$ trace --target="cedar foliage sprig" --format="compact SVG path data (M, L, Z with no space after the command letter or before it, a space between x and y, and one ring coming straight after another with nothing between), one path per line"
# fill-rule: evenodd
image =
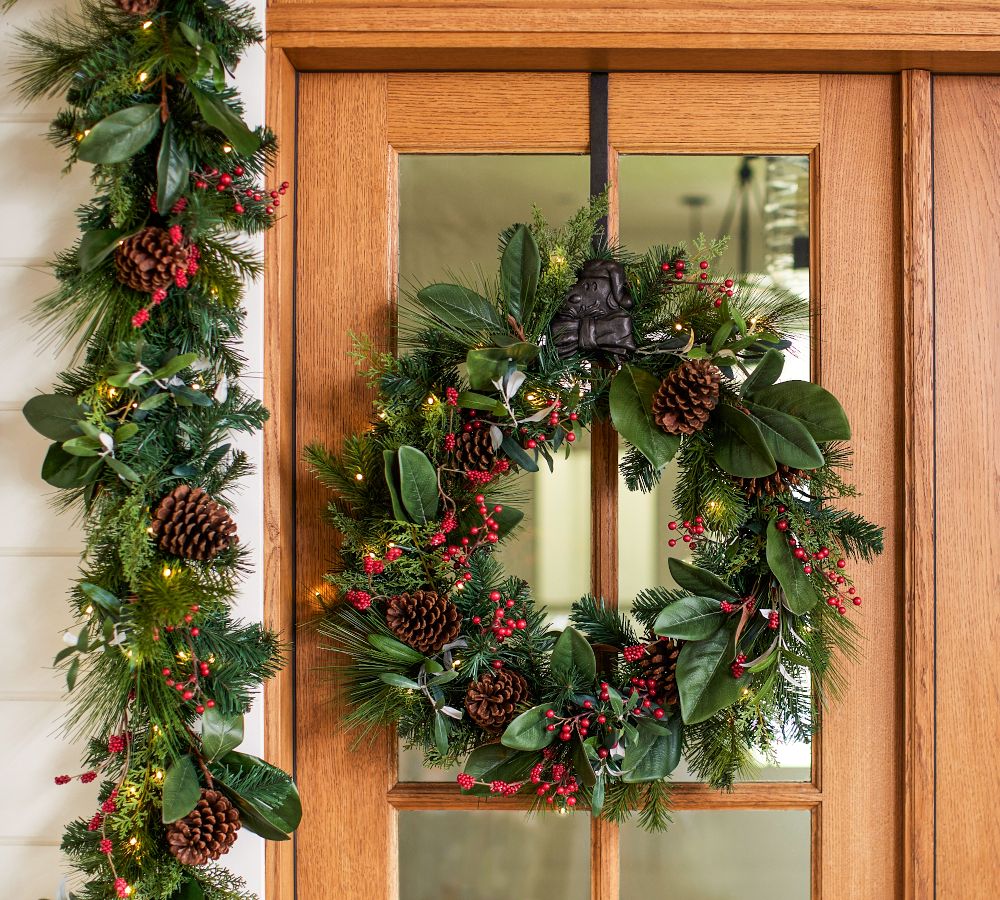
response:
M148 18L127 14L112 0L84 0L78 15L55 15L22 33L17 86L25 100L61 95L65 101L50 125L49 138L67 156L67 168L90 162L94 197L77 211L80 238L52 260L56 286L37 306L34 320L51 340L76 346L74 366L61 374L53 393L33 399L24 409L30 423L52 441L41 475L58 491L56 503L81 515L86 540L78 579L69 595L77 632L72 645L57 655L70 689L67 735L89 741L83 780L102 779L95 816L68 825L62 845L77 871L75 898L204 896L210 900L248 900L247 885L220 866L185 867L172 855L165 839L164 813L183 818L176 789L182 768L227 794L240 811L244 827L273 837L294 830L301 812L294 786L285 773L233 750L243 719L262 683L283 665L283 647L274 631L235 619L230 611L249 563L249 549L233 540L215 546L211 559L175 558L154 539L158 504L180 484L202 489L225 508L252 466L233 438L261 430L268 412L244 383L247 365L240 348L246 318L242 303L245 283L261 274L261 259L245 239L270 227L287 186L271 191L260 184L277 148L268 128L248 129L239 96L227 79L248 47L262 39L251 7L204 0L162 0ZM119 243L148 228L162 229L185 261L167 285L142 293L118 276Z

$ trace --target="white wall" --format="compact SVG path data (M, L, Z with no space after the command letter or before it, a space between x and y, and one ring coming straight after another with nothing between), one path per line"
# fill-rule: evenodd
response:
M68 516L57 516L47 505L49 490L37 476L47 442L26 426L19 409L33 393L46 390L69 357L41 344L35 327L23 321L34 300L54 283L44 269L45 260L74 239L76 205L89 197L87 165L63 178L61 156L44 141L47 122L59 103L42 103L23 108L11 92L12 73L0 62L0 468L0 688L0 772L4 772L4 788L0 793L0 871L5 899L28 900L54 896L61 876L60 837L65 820L93 812L94 786L54 786L53 775L79 772L77 749L62 742L57 730L63 707L62 677L47 667L62 644L62 630L69 624L64 594L73 575L81 541ZM256 477L247 480L236 515L242 540L255 548L255 575L245 584L237 612L247 620L262 617L262 481ZM249 386L259 393L262 388L262 289L256 284L247 291ZM0 15L0 61L6 63L13 51L12 30L64 5L50 0L19 0L9 13ZM247 879L249 886L263 894L263 841L245 831L225 861ZM262 121L264 97L264 54L257 49L238 71L252 125ZM248 721L244 750L260 754L264 740L259 707ZM261 441L257 437L243 445L261 462ZM256 1L261 17L264 2Z

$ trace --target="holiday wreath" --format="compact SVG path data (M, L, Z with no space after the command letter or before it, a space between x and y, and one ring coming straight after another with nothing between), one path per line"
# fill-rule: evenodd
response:
M240 237L269 228L289 185L266 189L260 182L277 146L271 130L246 126L238 96L227 80L246 48L261 39L252 9L212 0L84 0L78 16L55 18L22 35L19 88L26 99L64 94L65 103L50 127L50 138L72 164L91 163L96 196L78 210L81 238L54 260L55 288L37 304L37 320L65 342L78 340L76 361L51 392L35 396L23 407L28 423L50 441L40 472L64 508L73 508L82 520L85 544L69 603L76 631L55 661L64 668L69 695L68 733L83 743L83 770L54 777L57 784L96 783L93 812L67 825L62 845L77 872L61 897L97 900L132 897L171 900L246 900L252 896L241 879L217 863L245 829L272 840L287 840L302 815L296 787L287 773L237 748L243 739L243 718L260 686L283 664L279 636L259 624L239 622L230 610L250 558L230 514L233 492L253 467L232 436L259 431L268 413L242 380L243 284L261 271L257 254Z
M840 474L849 462L847 417L833 395L809 381L779 381L790 334L808 323L808 304L760 279L714 278L710 267L725 245L700 239L691 247L656 247L640 257L592 246L592 234L606 207L597 199L562 228L551 228L537 211L531 225L515 225L502 234L499 278L480 285L432 284L411 295L405 353L396 357L359 341L357 357L376 395L372 428L347 438L337 454L314 445L307 453L315 472L337 495L328 512L341 537L337 568L327 576L341 599L327 609L319 627L346 656L350 722L364 729L393 724L406 744L423 750L426 765L461 766L460 789L481 795L529 792L541 808L583 807L616 821L638 809L640 825L660 829L668 819L669 776L684 755L694 774L722 789L754 769L755 752L768 756L780 736L808 738L829 688L837 686L837 653L852 647L848 607L862 603L845 568L849 557L869 558L881 551L881 529L830 502L855 493ZM669 460L677 458L676 520L664 524L667 543L687 543L694 561L668 561L677 588L651 587L638 594L631 619L590 595L573 604L569 628L553 632L523 580L507 576L494 551L523 517L507 500L515 475L553 467L596 417L608 417L629 448L621 467L629 489L650 491Z

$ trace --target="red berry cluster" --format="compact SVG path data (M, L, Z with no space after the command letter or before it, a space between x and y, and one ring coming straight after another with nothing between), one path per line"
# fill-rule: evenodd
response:
M668 521L668 528L671 532L678 531L682 534L681 540L689 545L692 550L697 547L698 539L703 539L706 529L703 516L698 515L692 520L685 520L680 524L676 521ZM667 540L668 546L672 548L677 546L679 539L671 537Z
M364 590L350 589L345 593L345 599L353 606L360 611L364 611L370 607L372 601L372 597L370 593Z
M556 399L551 406L547 421L550 431L549 433L540 425L530 427L526 423L520 426L520 432L525 439L523 445L528 450L536 449L538 445L554 438L557 428L562 427L566 433L564 439L569 443L575 442L574 424L578 419L578 414L572 410L563 418L561 411L563 404L560 399Z
M192 173L195 179L194 186L196 190L206 190L213 189L220 194L230 193L234 200L233 211L238 214L244 214L248 205L255 204L259 207L263 207L266 214L272 215L281 202L281 197L285 195L289 188L289 182L283 182L278 188L269 191L256 187L242 166L237 165L229 172L224 172L214 168L201 172Z
M112 853L113 846L111 840L106 838L102 838L99 844L99 850L102 854L109 855Z
M537 797L545 797L547 804L556 805L557 801L562 805L571 808L577 804L577 799L574 795L579 791L579 784L576 777L564 763L551 763L554 756L551 750L547 749L543 753L543 761L535 765L531 771L530 778L531 783L537 785L536 792Z
M200 629L196 626L188 627L199 610L198 605L191 605L189 614L184 615L184 626L166 625L167 632L182 631L186 630L189 638L187 642L191 671L186 674L173 672L168 666L160 670L167 686L174 688L185 702L195 702L195 712L201 714L208 708L214 708L215 701L207 697L202 680L212 674L208 661L199 658L194 639L200 635Z
M127 898L130 893L130 888L126 880L121 877L116 877L114 883L114 888L118 898Z
M468 535L462 536L457 543L449 544L442 552L442 558L445 563L450 563L456 573L455 584L460 590L473 577L469 569L469 557L476 550L498 542L500 525L494 517L504 509L501 505L488 506L484 494L476 494L475 499L478 512L482 519L482 524L471 526ZM442 523L441 529L430 539L431 547L439 546L445 542L446 527L452 532L457 526L457 519L450 513Z
M126 734L115 734L108 737L107 748L109 753L116 754L124 752L131 737Z
M627 662L635 662L642 658L646 653L646 645L641 644L624 648L623 655Z
M362 564L364 574L368 576L368 590L356 588L349 589L343 597L358 610L363 611L369 608L375 596L373 580L375 576L382 575L385 571L386 565L399 559L403 554L403 550L393 545L387 549L381 558L372 553L367 554L363 557Z
M523 609L518 607L517 601L512 598L505 598L498 590L492 590L489 595L489 599L495 606L489 626L483 625L483 617L478 615L472 617L472 624L482 626L482 633L492 632L498 643L502 643L517 631L527 629L527 622L523 615ZM494 667L499 669L503 664L497 665L501 661L495 660Z
M630 682L632 689L629 700L634 704L637 696L642 698L634 710L633 715L639 717L644 714L652 715L655 719L663 719L667 712L659 705L658 697L659 693L659 686L654 679L647 679L640 677L631 677ZM602 685L602 700L606 692L606 685Z
M744 665L747 659L746 655L742 653L738 653L730 668L731 674L734 679L738 679L744 676L746 670Z
M706 260L701 260L698 264L699 270L689 283L694 283L697 291L703 291L709 288L714 288L713 305L717 308L721 307L726 299L734 296L734 282L730 277L720 282L714 282L709 280L710 263ZM678 259L673 262L665 261L661 264L661 269L668 279L672 278L669 284L683 283L686 275L686 262L682 259Z
M832 585L832 592L826 598L826 603L841 615L846 615L848 601L856 606L862 606L862 599L843 571L847 564L846 559L839 557L834 559L829 547L821 546L811 552L803 544L808 535L797 536L793 533L787 538L788 546L792 549L794 557L802 563L803 574L815 575L823 580L823 589L829 589ZM779 519L775 526L779 532L788 533L791 527L788 519ZM787 509L780 505L776 510L782 515Z

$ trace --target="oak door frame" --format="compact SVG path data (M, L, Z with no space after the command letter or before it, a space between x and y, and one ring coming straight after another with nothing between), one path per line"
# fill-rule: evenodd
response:
M902 488L906 500L900 525L903 538L904 636L904 703L903 858L904 894L910 900L933 897L933 715L933 651L933 610L915 601L933 585L933 433L923 413L933 396L933 348L929 337L933 332L930 190L930 75L923 71L901 72L899 119L902 137L902 165L900 169L903 318L903 408L913 413L905 418ZM296 443L295 428L295 230L297 197L291 210L268 236L265 248L265 398L273 416L265 431L264 556L265 620L290 640L295 620L296 573L294 560ZM267 53L268 117L280 135L295 136L297 128L299 71L293 63L295 44L285 33L283 41L269 40ZM295 725L294 673L290 666L265 687L265 745L269 758L288 770L295 767L294 729ZM292 844L269 844L266 853L266 883L268 900L291 900L294 896L295 863ZM277 162L276 179L296 182L296 141L287 139ZM422 57L426 67L436 68L433 54ZM777 50L771 71L780 68ZM407 805L405 796L393 801ZM566 55L567 69L574 59Z

